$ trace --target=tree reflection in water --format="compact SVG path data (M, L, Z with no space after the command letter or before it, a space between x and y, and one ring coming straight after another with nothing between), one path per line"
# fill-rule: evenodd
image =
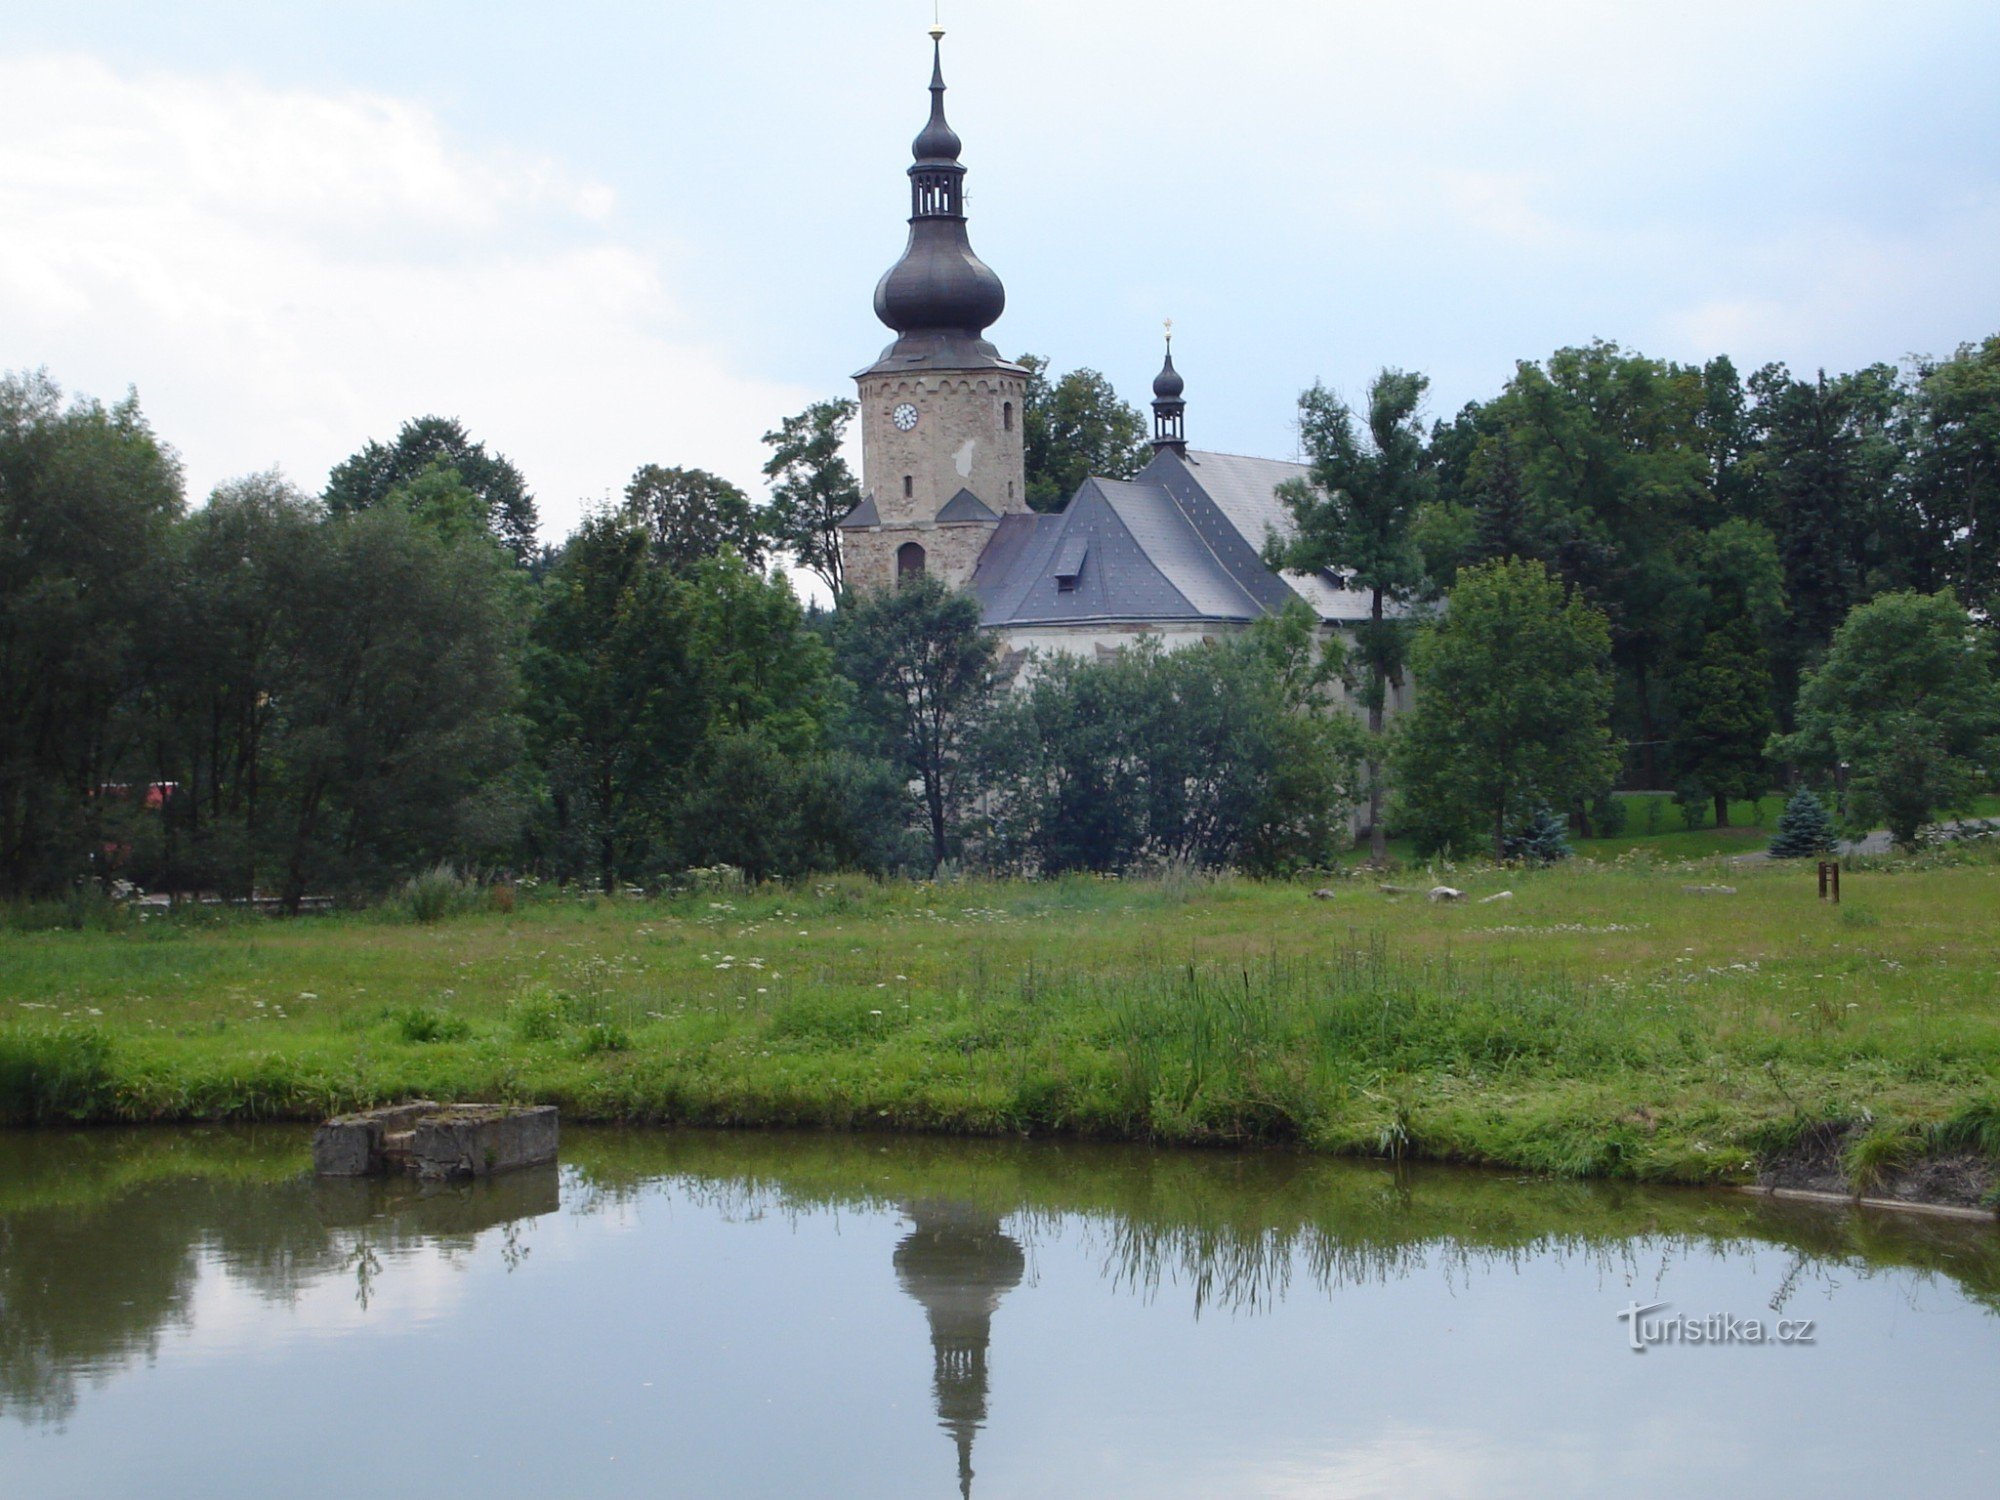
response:
M661 1198L700 1206L727 1221L838 1211L906 1215L913 1225L894 1249L893 1274L929 1319L935 1408L960 1455L961 1493L969 1493L972 1437L988 1419L991 1321L1038 1239L1068 1238L1101 1248L1104 1276L1132 1295L1186 1292L1196 1315L1213 1306L1255 1313L1291 1296L1427 1274L1458 1283L1476 1273L1538 1260L1658 1287L1679 1256L1740 1257L1777 1247L1788 1253L1771 1305L1781 1309L1799 1287L1899 1271L1948 1283L1988 1311L2000 1311L2000 1238L1990 1226L1775 1202L1730 1194L1521 1179L1441 1168L1406 1170L1274 1152L1239 1155L1066 1145L683 1131L566 1131L565 1166L440 1189L404 1182L316 1182L302 1176L307 1134L283 1131L0 1132L0 1412L29 1422L62 1423L77 1405L79 1386L156 1355L164 1332L187 1326L203 1269L216 1266L266 1300L287 1304L323 1280L351 1276L362 1308L419 1252L460 1259L486 1231L501 1228L500 1258L509 1271L527 1265L524 1231L562 1203L577 1218L620 1217Z

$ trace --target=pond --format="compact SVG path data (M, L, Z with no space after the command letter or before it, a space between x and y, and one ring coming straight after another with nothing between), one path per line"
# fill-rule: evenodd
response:
M2000 1429L2000 1233L1978 1224L1778 1203L1723 1193L1566 1183L1290 1156L852 1136L567 1130L562 1167L461 1187L310 1181L304 1131L0 1132L0 1495L99 1496L1120 1496L1991 1495Z

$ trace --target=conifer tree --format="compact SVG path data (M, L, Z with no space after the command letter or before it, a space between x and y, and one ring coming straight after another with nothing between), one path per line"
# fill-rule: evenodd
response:
M1528 821L1505 840L1504 849L1508 858L1533 864L1548 865L1570 858L1573 852L1568 842L1565 822L1544 803L1539 805Z
M1833 852L1836 846L1835 830L1831 817L1818 797L1809 789L1802 787L1790 797L1780 817L1777 833L1767 849L1771 858L1802 858L1823 855Z

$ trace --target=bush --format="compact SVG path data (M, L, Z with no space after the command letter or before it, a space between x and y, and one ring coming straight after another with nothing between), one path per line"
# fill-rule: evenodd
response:
M414 1044L425 1044L465 1040L471 1033L471 1024L464 1017L452 1014L434 1006L413 1005L395 1012L393 1018L402 1041Z
M480 901L480 889L475 882L461 875L448 863L440 863L408 879L403 888L402 902L413 921L428 925L476 908Z
M514 1036L522 1042L548 1042L558 1040L578 1018L580 1009L572 994L537 985L525 991L508 1004L508 1020Z

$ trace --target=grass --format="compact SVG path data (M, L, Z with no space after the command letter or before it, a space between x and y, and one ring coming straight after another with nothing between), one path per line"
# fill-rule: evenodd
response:
M1381 894L1368 879L1337 880L1324 901L1303 885L1239 881L878 884L854 878L656 901L546 897L412 921L408 908L284 921L162 918L0 935L0 1120L296 1119L408 1095L554 1101L573 1119L1050 1133L1177 1142L1287 1141L1324 1151L1478 1161L1565 1175L1732 1182L1811 1124L1864 1125L1853 1165L1877 1173L1930 1142L2000 1155L2000 955L1993 942L2000 862L1968 852L1853 867L1841 907L1820 904L1810 869L1626 858L1533 872L1468 868L1438 872L1476 898L1453 906Z

